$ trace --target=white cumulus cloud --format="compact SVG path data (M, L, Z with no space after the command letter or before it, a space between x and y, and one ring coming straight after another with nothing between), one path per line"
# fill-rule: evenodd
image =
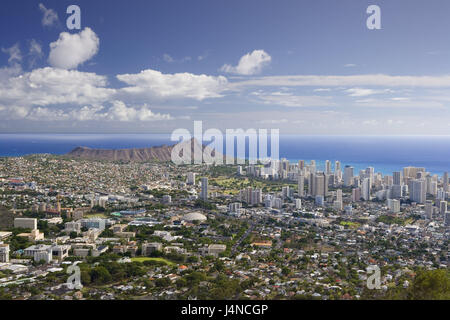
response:
M264 67L271 63L272 59L270 55L263 50L254 50L254 51L243 56L241 58L237 66L233 66L226 64L219 70L228 73L232 73L242 75L252 75L260 73Z
M90 73L81 72L74 70L57 69L48 67L46 68L36 69L30 72L10 77L0 82L0 104L7 105L18 105L26 107L33 106L45 106L55 104L87 104L100 103L109 99L115 93L115 89L105 87L107 83L106 77Z
M170 120L173 118L168 114L153 113L146 104L139 108L130 107L126 106L124 102L120 101L113 101L112 106L109 110L105 116L107 120L128 122L133 121L149 121L166 120Z
M217 77L205 75L196 75L189 73L165 74L155 70L148 69L136 74L125 74L117 75L117 79L125 83L130 86L121 89L122 93L128 96L138 97L151 99L158 98L162 99L171 98L189 98L199 100L203 100L207 98L211 98L222 97L221 92L225 90L228 83L227 78L220 76Z
M50 49L49 62L51 66L63 69L72 69L76 68L81 64L89 60L97 54L99 49L99 39L95 32L87 26L84 30L76 34L72 34L65 32L61 33L58 40L50 44Z

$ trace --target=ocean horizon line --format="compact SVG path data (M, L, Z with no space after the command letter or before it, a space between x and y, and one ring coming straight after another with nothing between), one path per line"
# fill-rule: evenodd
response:
M298 135L280 134L279 157L295 162L299 160L316 160L319 169L325 160L335 161L339 160L343 166L348 164L354 166L355 170L361 170L369 166L374 167L376 171L385 174L390 174L394 171L398 171L407 166L425 167L428 171L434 174L441 174L449 169L448 162L450 158L450 135L430 136L432 135L400 136L350 136ZM63 155L78 147L88 147L94 149L136 149L176 144L180 140L172 141L169 134L90 134L86 133L78 134L20 134L0 134L0 157L17 157L38 154L46 154ZM205 145L209 144L209 140L204 140Z

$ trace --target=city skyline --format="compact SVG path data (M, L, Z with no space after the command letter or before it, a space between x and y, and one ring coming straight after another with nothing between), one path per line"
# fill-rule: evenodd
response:
M0 133L14 132L169 133L177 128L189 127L194 120L202 120L207 128L281 128L281 134L378 135L445 135L450 125L448 108L450 97L446 89L450 86L450 45L444 39L450 24L444 14L450 6L446 1L434 1L432 5L419 1L379 1L304 2L294 1L249 1L245 3L197 1L193 3L133 1L133 6L102 1L53 1L21 2L5 1L1 15L2 40L0 44L0 115L5 121L0 122ZM66 26L66 8L74 3L81 8L81 30L69 30ZM381 10L381 30L369 30L366 26L367 6L377 4Z

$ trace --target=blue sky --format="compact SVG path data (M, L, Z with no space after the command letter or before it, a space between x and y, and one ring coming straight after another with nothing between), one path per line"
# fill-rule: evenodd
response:
M150 1L142 0L120 1L93 0L87 1L65 1L3 0L0 15L0 118L0 132L148 132L169 133L176 128L192 128L194 120L203 120L205 128L280 128L281 133L324 134L447 134L450 127L450 21L448 17L450 3L444 0L420 1L403 0L391 1L318 0L312 1L210 1ZM366 28L367 7L373 3L381 8L381 30L370 30ZM66 8L75 3L81 8L81 30L68 30Z

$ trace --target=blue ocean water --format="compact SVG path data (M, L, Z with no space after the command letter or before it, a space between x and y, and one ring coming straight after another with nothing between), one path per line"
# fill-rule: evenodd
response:
M315 159L319 169L323 169L324 161L331 160L334 168L334 160L341 160L341 166L350 165L354 166L355 173L369 166L374 167L376 172L387 174L400 170L406 166L412 166L425 167L429 172L439 174L450 170L450 136L315 136L293 135L280 135L280 156L294 162L301 160L309 161ZM168 134L0 134L0 156L20 156L39 153L64 154L79 146L104 149L139 148L174 144Z

